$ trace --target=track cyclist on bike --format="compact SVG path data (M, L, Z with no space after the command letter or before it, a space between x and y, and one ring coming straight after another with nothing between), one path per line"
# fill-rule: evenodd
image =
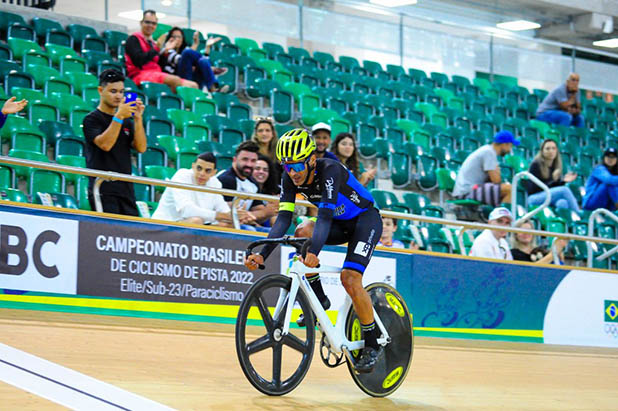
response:
M374 321L371 299L362 284L362 276L371 258L374 249L381 236L382 228L381 216L374 206L374 199L343 164L335 160L324 158L318 159L315 154L316 144L305 129L295 129L287 132L279 139L276 149L277 158L284 168L278 216L269 234L269 238L278 238L286 233L292 220L296 194L300 194L318 207L317 222L310 221L296 228L295 237L311 237L312 242L302 262L310 268L319 266L318 254L325 244L334 245L348 243L348 249L341 273L341 281L346 291L350 296L355 310L361 322L365 345L356 364L356 371L362 373L371 372L383 353L383 348L377 342L379 330ZM277 246L266 244L260 253L247 256L244 264L251 270L257 269ZM330 302L323 289L317 273L306 277L325 310L330 307ZM299 325L304 325L303 320L299 318Z

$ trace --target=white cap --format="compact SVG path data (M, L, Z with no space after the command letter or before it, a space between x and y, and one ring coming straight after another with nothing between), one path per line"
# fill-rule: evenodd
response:
M317 123L311 128L312 134L316 132L318 130L327 130L330 134L331 130L331 126L329 124L322 122L318 122L320 123Z
M493 209L489 215L488 221L497 220L502 217L508 217L512 222L513 218L513 217L511 213L507 208L503 207L498 207Z

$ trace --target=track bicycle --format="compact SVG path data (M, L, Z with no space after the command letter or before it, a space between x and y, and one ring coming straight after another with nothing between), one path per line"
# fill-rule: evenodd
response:
M384 397L394 392L403 382L409 370L413 351L412 319L404 300L394 288L384 283L374 283L365 287L372 301L375 321L381 333L378 343L384 347L384 354L371 373L360 374L355 371L355 363L365 342L361 339L361 326L348 294L339 310L336 323L332 323L305 277L306 273L340 273L342 268L330 266L307 267L298 258L307 251L310 242L303 238L285 236L281 238L263 239L250 243L247 250L249 256L255 247L268 243L273 243L292 246L297 251L290 254L287 274L272 274L264 276L250 287L239 308L235 331L236 352L243 372L251 384L262 393L273 396L287 394L299 385L310 367L315 346L316 328L310 325L316 324L322 335L320 343L320 356L326 366L333 368L345 362L354 381L361 390L374 397ZM300 314L304 314L306 327L298 327L295 322Z

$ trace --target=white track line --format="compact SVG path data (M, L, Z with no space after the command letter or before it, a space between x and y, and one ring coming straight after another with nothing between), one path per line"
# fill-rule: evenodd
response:
M72 409L105 410L171 410L171 408L156 402L121 389L70 369L0 343L0 380L44 398Z

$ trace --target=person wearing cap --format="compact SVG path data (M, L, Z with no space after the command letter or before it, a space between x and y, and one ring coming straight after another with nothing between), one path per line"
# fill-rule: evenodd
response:
M577 73L570 73L566 82L559 86L546 96L538 107L536 114L536 119L545 122L567 126L584 127L584 120L581 114L581 104L579 94L579 82L580 78Z
M474 241L469 255L475 257L480 257L507 260L513 260L509 245L506 239L508 232L498 229L485 229ZM510 227L513 217L511 213L506 207L496 207L490 214L488 224L498 226Z
M502 157L511 152L513 144L517 146L521 143L515 139L510 131L500 131L494 137L493 143L482 146L469 155L465 160L458 173L452 194L455 198L464 199L471 199L494 206L511 201L511 186L509 182L502 183L500 168L498 162L498 156Z
M327 158L339 161L336 155L326 150L331 146L331 127L328 123L320 122L314 125L311 130L311 135L315 141L316 145L316 149L315 151L317 158Z
M618 151L615 147L610 147L605 150L601 164L597 165L593 170L586 183L586 193L583 199L583 208L586 210L594 210L598 208L604 208L614 212L618 207Z

